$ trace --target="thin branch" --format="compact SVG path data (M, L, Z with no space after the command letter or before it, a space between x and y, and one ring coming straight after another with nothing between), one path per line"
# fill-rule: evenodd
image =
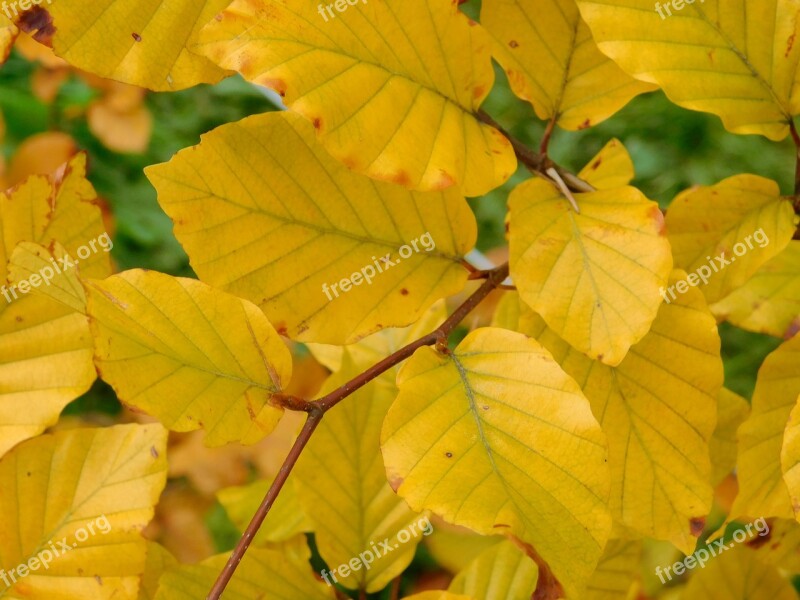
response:
M548 148L549 144L557 119L557 115L554 115L548 123L543 136L540 146L539 154L547 157Z
M483 122L495 128L509 140L519 161L531 171L539 174L552 181L551 177L547 173L547 169L554 168L573 192L590 192L596 190L592 186L567 170L561 167L553 161L544 153L537 153L509 133L489 115L482 110L477 113L477 118Z
M790 119L789 123L791 134L795 144L796 150L796 158L795 181L793 206L796 215L800 215L800 135L798 132L793 119ZM800 226L798 226L794 236L794 240L800 240Z
M400 586L402 578L402 574L393 579L390 594L389 600L398 600L400 592Z
M436 330L403 347L343 385L315 402L291 396L276 395L272 400L287 409L308 412L308 417L262 502L208 595L206 600L219 600L222 594L270 510L293 468L325 413L354 392L412 355L422 346L435 345L438 351L447 353L447 337L464 318L507 278L509 270L507 263L488 272L486 279L481 286L458 307Z

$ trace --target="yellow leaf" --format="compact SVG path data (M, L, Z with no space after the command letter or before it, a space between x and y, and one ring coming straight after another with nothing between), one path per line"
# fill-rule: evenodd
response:
M719 397L716 429L709 443L712 468L711 482L716 485L732 472L736 464L737 444L737 431L739 427L747 418L750 412L750 405L745 399L726 388L722 388Z
M299 505L295 487L290 481L283 487L254 539L255 544L263 545L268 542L285 542L300 533L312 531L311 523ZM272 480L260 480L248 485L226 488L217 492L217 498L239 530L243 532L249 524L270 487Z
M144 572L142 576L139 591L138 600L153 600L156 594L160 577L168 570L175 568L178 564L176 559L161 545L151 541L147 541L147 546L145 568Z
M600 49L630 74L643 81L658 84L672 101L681 106L718 115L727 129L735 133L757 133L774 140L783 139L789 132L788 122L800 111L800 85L796 83L800 45L794 43L798 25L798 6L794 0L708 0L684 4L680 10L671 2L654 2L650 0L578 0L578 5Z
M1 285L9 280L10 260L19 242L29 242L49 247L56 242L73 256L88 250L88 256L80 264L81 271L96 277L104 277L110 273L108 254L102 251L92 252L88 245L105 236L101 212L92 203L96 197L93 188L85 177L86 156L81 153L52 177L34 176L16 188L0 196L0 312L0 456L17 443L41 432L56 421L64 406L89 389L96 376L92 358L92 342L87 321L83 315L44 296L30 294L31 289L41 288L43 280L25 279L25 285ZM59 262L52 271L69 270L69 266Z
M482 553L454 578L447 590L457 594L464 594L471 598L502 598L506 600L530 600L536 588L538 573L537 564L512 542L507 540L493 546Z
M752 175L737 175L710 187L693 188L678 195L668 209L666 219L668 234L676 266L689 272L688 284L700 288L709 302L716 302L743 284L768 260L780 253L791 240L795 230L795 217L791 201L780 197L778 185L773 181ZM668 292L669 299L674 300L674 293Z
M717 401L723 380L720 341L714 320L698 290L691 290L674 303L662 305L650 331L629 353L617 367L610 367L591 360L572 348L549 329L540 317L524 307L519 330L538 339L583 389L608 439L612 484L610 508L619 522L647 536L671 541L687 554L693 550L705 516L711 507L709 444L716 423Z
M797 600L797 594L789 581L782 576L774 566L754 559L750 551L742 547L727 550L723 555L709 560L705 567L694 573L681 596L682 600Z
M800 241L792 241L783 251L763 265L749 281L715 304L711 308L718 317L729 321L736 326L752 331L769 334L778 337L790 337L800 329Z
M613 189L623 187L629 184L635 176L633 162L625 146L618 139L611 139L587 164L577 176L597 189Z
M483 0L481 11L481 23L495 39L494 55L505 70L512 89L516 95L532 104L538 117L544 120L555 119L560 126L569 130L583 129L601 122L615 113L637 95L657 87L632 79L598 49L585 22L581 19L575 0Z
M597 569L592 575L588 584L585 600L633 600L635 596L636 584L639 574L642 555L642 543L638 541L629 541L617 539L609 540Z
M332 572L324 576L348 588L376 592L384 588L410 564L418 543L433 530L429 519L412 511L405 502L394 493L387 482L380 451L380 431L386 412L397 394L396 385L384 379L378 379L355 392L324 418L297 463L295 484L300 503L312 521L319 552ZM363 370L363 365L357 365L345 352L342 369L326 381L321 396L343 385ZM349 574L342 572L340 565L344 565Z
M250 548L239 565L224 594L225 600L314 600L336 600L334 589L315 579L309 561L311 555L303 535L274 549ZM182 566L167 573L162 577L155 600L197 600L206 596L229 558L229 553L215 556L195 565Z
M796 520L782 519L772 519L769 523L769 532L758 538L754 538L749 542L749 546L754 548L756 557L758 560L794 574L800 573L800 526Z
M0 65L2 65L8 58L19 30L9 21L4 16L0 16Z
M58 302L74 311L85 314L86 304L85 292L80 281L77 268L63 271L50 276L62 264L74 263L74 260L58 242L54 243L52 252L43 246L29 242L21 242L15 249L10 258L9 265L9 283L15 287L24 281L31 281L33 277L38 276L41 281L43 272L47 277L43 279L44 285L39 285L30 293L39 293Z
M553 330L579 350L609 365L619 365L632 344L638 342L648 331L662 301L659 288L665 285L672 266L669 244L664 233L662 215L657 205L632 186L575 195L581 211L578 215L555 186L541 179L527 180L511 192L509 200L509 237L511 274L524 302L540 314Z
M485 550L506 539L500 535L486 536L480 535L468 529L452 525L437 518L434 521L434 532L425 539L425 545L432 558L445 569L455 574L464 569Z
M133 600L137 598L139 578L145 570L146 541L140 533L153 515L153 509L166 482L166 431L159 425L122 425L103 429L74 429L26 441L0 460L0 510L5 518L0 534L0 565L4 583L0 581L0 598L35 600L78 598Z
M387 328L366 337L354 344L347 346L346 350L357 364L369 366L383 359L413 341L435 330L447 317L445 301L440 300L427 309L420 319L408 327L402 328ZM310 343L306 344L314 357L323 365L333 372L340 371L342 364L342 358L346 349L342 346ZM399 365L386 372L393 382L400 367Z
M784 481L781 460L785 429L800 392L800 336L796 336L767 356L759 371L751 405L751 413L738 430L739 441L737 467L739 493L731 510L730 516L768 517L773 516L789 518L794 517L788 489Z
M95 362L104 380L113 386L120 400L155 416L168 427L176 431L206 430L206 444L217 445L236 440L248 444L258 441L274 428L284 411L270 402L273 395L281 391L291 377L291 355L281 339L261 312L252 304L214 289L196 280L177 278L154 272L133 270L103 280L87 281L88 312L95 343Z
M206 58L193 53L188 50L197 40L200 29L228 4L227 0L176 0L166 4L158 0L98 0L88 3L81 0L55 0L39 7L47 12L40 19L45 25L34 37L39 41L53 47L56 54L78 68L103 77L160 91L175 91L203 83L213 83L221 80L226 73Z
M795 518L800 520L800 400L800 394L791 412L785 430L781 453L781 466L783 473L783 479L788 490Z
M281 332L294 339L343 345L386 327L405 326L418 319L435 300L459 292L468 278L461 259L473 246L477 235L475 217L458 191L418 193L351 173L330 157L316 141L309 125L296 115L273 112L222 127L205 136L199 146L182 151L168 163L149 168L146 173L159 191L159 202L174 221L176 234L188 253L194 270L205 282L257 303Z
M447 591L434 590L419 593L404 597L404 600L474 600L476 599L464 595L452 593Z
M396 182L416 190L440 190L459 183L466 196L479 196L505 182L516 169L516 158L508 140L497 130L479 121L475 114L493 86L494 78L490 57L492 44L486 32L460 12L456 3L445 0L387 0L358 3L330 19L321 4L317 13L290 0L236 0L201 33L198 49L222 67L240 72L248 80L270 87L284 96L288 106L314 123L321 142L332 155L352 169L377 179Z
M420 348L401 370L397 380L401 390L383 425L382 444L387 474L394 488L416 510L431 509L449 522L465 526L483 534L506 533L534 546L569 593L577 594L596 565L612 525L606 506L608 487L605 441L586 400L575 382L563 372L539 343L520 334L495 328L481 328L470 333L450 355L441 355L429 347Z

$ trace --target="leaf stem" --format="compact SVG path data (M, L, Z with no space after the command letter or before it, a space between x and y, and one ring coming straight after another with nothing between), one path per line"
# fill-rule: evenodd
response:
M794 199L793 206L796 215L800 215L800 136L794 123L794 119L790 119L789 123L790 127L790 131L796 148L796 161L795 176ZM794 240L800 240L800 226L798 226L794 236Z
M308 417L267 493L209 593L206 600L218 600L231 579L307 444L326 412L354 392L385 372L411 356L419 347L433 345L440 351L447 352L447 337L464 318L507 278L509 270L508 263L486 272L486 278L482 285L471 295L434 331L410 343L377 363L342 386L332 391L319 400L311 401L296 397L276 395L274 400L286 409L307 412Z
M578 177L574 174L558 165L547 156L545 140L543 142L544 152L536 152L517 139L508 132L488 114L481 110L477 114L477 118L483 122L493 127L506 137L511 144L517 159L531 171L539 174L556 184L546 170L551 168L555 170L567 185L572 192L591 192L596 190L592 186ZM549 142L549 133L546 132L546 136Z

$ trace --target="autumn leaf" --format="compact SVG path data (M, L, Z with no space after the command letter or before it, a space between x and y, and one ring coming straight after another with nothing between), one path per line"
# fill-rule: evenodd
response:
M455 577L448 588L450 592L466 595L471 598L503 598L507 600L530 600L536 588L538 573L536 563L511 541L507 540L493 546L482 553Z
M717 401L723 379L720 342L715 323L699 291L691 289L674 303L662 305L650 331L627 355L616 368L600 364L572 348L552 331L538 315L523 307L519 322L519 331L536 338L552 353L556 360L581 386L608 439L612 484L610 507L617 521L646 536L669 540L687 554L695 547L700 525L711 507L709 444L716 423Z
M205 58L189 51L189 47L195 43L200 29L227 5L227 0L179 0L165 4L157 0L98 0L88 4L79 0L57 0L41 6L36 6L17 20L26 24L22 27L39 41L53 47L56 54L74 66L102 77L161 91L175 91L201 83L214 83L223 78L225 72Z
M256 598L263 600L335 600L334 588L314 579L309 561L311 555L303 535L273 549L251 548L245 556L225 592L225 600L252 600ZM195 600L205 597L228 559L228 554L222 554L210 558L196 565L181 566L168 572L161 578L155 600Z
M788 580L784 578L773 565L753 559L746 548L739 547L727 550L724 555L713 558L690 579L681 598L687 600L749 600L759 598L774 600L797 600L797 594Z
M569 594L577 594L597 564L611 526L605 503L608 490L605 442L586 400L573 380L560 369L548 352L535 341L520 334L495 328L484 328L471 332L450 355L442 355L424 346L404 366L398 377L400 392L383 425L382 445L388 478L397 492L416 510L430 509L450 522L468 527L482 534L506 533L534 546Z
M636 581L639 575L642 552L642 543L638 540L629 540L613 539L608 542L597 568L590 578L585 596L585 600L627 600L633 597L632 590L636 589Z
M153 515L153 508L166 482L166 432L158 425L120 425L104 429L76 429L38 437L21 444L0 460L0 506L5 522L0 534L0 568L9 581L0 585L0 598L25 598L35 600L59 598L136 599L141 575L145 570L146 541L140 533Z
M712 467L712 483L716 484L733 471L736 465L737 445L737 430L750 414L750 405L744 398L726 388L721 388L718 405L717 425L709 444Z
M600 52L593 40L589 29L581 18L575 0L483 0L481 11L481 23L495 40L493 55L504 68L514 93L532 104L539 119L552 120L567 130L583 129L601 122L615 113L637 95L657 87L637 81L624 72L612 61Z
M784 448L784 432L800 391L800 336L796 336L783 344L766 358L759 371L751 405L751 414L738 430L739 444L737 462L739 493L731 510L731 516L794 517L788 489L784 479L784 470L792 467L789 463L781 464L781 453L790 451Z
M46 287L43 276L47 274L55 279L63 267L68 271L72 262L60 263L33 278L2 286L3 297L0 301L0 456L17 443L40 433L55 422L64 406L87 390L96 377L92 359L92 342L87 321L83 315L45 296L23 292L38 287ZM52 177L35 176L0 197L0 285L10 281L11 260L19 243L48 245L57 243L74 257L89 242L96 242L104 233L101 213L93 203L96 196L85 176L86 155L79 154ZM80 264L81 271L91 276L103 277L111 273L107 252L91 252Z
M769 334L780 338L789 337L800 331L800 241L792 241L785 249L762 266L746 283L718 302L711 306L712 311L719 317L739 327L752 331Z
M160 578L166 571L175 568L178 564L176 559L162 546L156 542L148 541L147 545L145 565L145 569L141 579L138 598L137 600L154 600L157 591Z
M458 11L458 4L444 0L388 0L360 3L330 20L321 5L319 15L288 0L236 0L202 31L196 48L224 68L238 71L248 80L279 91L288 106L314 124L322 144L334 157L355 171L420 190L440 190L457 183L468 197L481 195L504 182L515 171L516 161L510 142L497 130L481 122L475 114L493 86L490 38L482 28Z
M469 275L460 262L476 241L476 220L458 191L420 193L355 175L334 161L316 141L310 126L297 115L270 113L225 126L205 136L199 146L179 153L171 162L146 169L159 192L159 201L176 224L176 234L189 254L193 268L204 282L257 303L280 332L296 340L340 344L351 343L384 327L405 326L418 319L435 300L460 291ZM206 173L199 184L198 173Z
M333 372L339 371L342 366L342 360L345 353L350 354L354 362L364 365L371 365L394 353L401 348L435 329L448 317L444 301L438 301L429 307L418 321L404 328L387 328L366 337L357 342L346 347L333 345L312 343L306 344L313 355L319 362ZM386 377L393 382L400 367L398 366L386 372Z
M650 201L635 187L623 187L574 195L581 210L579 215L555 186L540 178L524 182L512 191L509 200L509 241L511 274L523 300L541 316L553 330L579 350L609 365L619 365L630 347L647 333L662 301L660 290L666 283L672 264L669 245L664 234L663 219L656 203Z
M688 271L688 284L698 286L710 303L716 302L745 283L765 262L779 254L789 243L795 231L796 221L791 201L780 196L778 185L774 181L751 175L738 175L727 179L714 186L693 188L678 195L670 205L666 218L667 229L676 267Z
M600 49L631 75L642 81L658 84L672 102L689 109L709 112L719 116L728 130L742 134L760 134L777 141L787 136L792 117L800 112L800 87L796 83L800 46L794 43L798 25L798 6L793 0L708 0L686 4L679 11L677 6L668 2L655 4L650 0L577 0L582 16L587 22Z
M324 419L297 464L294 482L300 503L312 523L319 552L331 571L326 577L348 588L376 592L384 588L411 563L418 543L432 531L428 518L409 509L408 505L394 493L387 482L380 452L380 433L384 418L398 391L394 384L381 379L359 389ZM342 369L327 381L319 395L323 395L344 384L364 369L345 352ZM357 556L357 566L349 574L335 573L338 566L347 564ZM343 515L359 515L358 520L346 519Z
M22 242L17 245L9 259L8 270L8 279L10 284L18 287L22 282L29 281L35 276L41 277L42 272L48 273L54 271L53 265L74 264L75 259L55 240L52 244L53 250L51 251L41 245L28 242ZM86 314L86 296L78 274L79 272L77 267L58 273L44 284L30 290L32 294L39 294L54 300L78 313Z
M294 537L300 533L313 531L305 511L300 507L294 485L287 483L276 500L267 517L254 538L254 543L261 545L284 542ZM266 494L272 482L271 480L260 480L247 485L227 488L217 492L217 497L233 523L243 532L247 527Z
M95 342L95 361L102 378L113 387L122 401L155 416L169 428L177 431L206 430L206 444L218 445L235 440L253 444L274 428L283 410L271 403L273 395L280 392L291 377L291 355L281 339L261 312L252 304L209 287L199 281L172 277L155 272L132 270L106 279L86 282L88 313Z

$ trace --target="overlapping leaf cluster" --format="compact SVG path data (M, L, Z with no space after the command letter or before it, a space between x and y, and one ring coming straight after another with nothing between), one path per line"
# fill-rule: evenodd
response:
M776 182L746 172L678 195L666 212L633 185L633 163L620 140L607 145L574 176L546 156L547 138L607 120L637 94L661 88L676 105L717 114L730 131L780 140L796 132L792 119L800 112L800 4L795 0L705 0L663 20L647 0L483 0L478 24L448 0L369 0L323 21L313 5L299 0L59 1L0 27L0 57L22 28L72 65L101 76L163 92L218 80L233 72L279 93L289 110L250 117L206 133L199 144L146 171L200 280L137 270L114 274L102 253L15 302L0 302L0 501L8 525L0 533L0 567L8 570L34 556L48 540L70 534L69 525L113 512L113 534L0 591L0 598L45 598L55 592L110 598L202 598L227 560L225 554L182 568L140 536L165 481L165 432L204 429L208 445L257 442L273 430L286 408L293 361L285 340L305 343L332 373L321 394L338 389L378 360L435 328L447 317L444 302L481 275L466 258L477 241L476 221L466 201L500 186L522 165L533 171L509 196L507 223L511 291L505 291L490 326L474 329L454 348L420 347L408 361L355 392L323 420L227 592L229 598L334 598L333 590L313 577L305 534L314 531L319 556L333 568L429 514L471 530L469 537L500 535L460 565L448 591L421 593L422 598L626 598L640 590L637 564L645 540L663 540L689 555L702 535L718 484L736 470L738 490L727 520L769 518L789 555L800 548L800 252L796 196L783 196ZM51 177L35 176L0 196L0 281L16 286L105 231L80 155ZM699 599L725 579L733 598L751 598L753 579L766 582L775 598L795 597L784 574L800 572L797 563L742 546L693 576L682 597ZM163 423L41 434L94 381L95 369L124 402ZM717 322L786 339L763 363L751 404L725 388ZM540 154L520 147L480 109L494 84L493 59L504 69L514 93L549 124ZM338 582L349 590L381 591L410 564L419 538ZM219 495L234 521L243 527L269 484L261 482ZM323 290L371 264L379 273L332 297ZM397 260L397 249L426 233L436 246Z

